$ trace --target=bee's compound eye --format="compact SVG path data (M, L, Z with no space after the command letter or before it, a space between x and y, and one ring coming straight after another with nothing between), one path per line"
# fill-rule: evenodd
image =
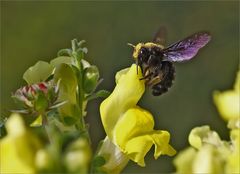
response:
M140 49L140 54L144 55L147 54L147 49L143 47Z
M138 58L139 58L140 62L147 62L147 61L149 57L149 50L146 48L142 47L140 50Z

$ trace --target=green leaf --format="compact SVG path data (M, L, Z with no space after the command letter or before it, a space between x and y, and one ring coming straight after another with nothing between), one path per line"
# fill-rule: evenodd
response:
M80 60L84 58L84 53L82 49L81 48L79 49L74 52L73 53L73 54L76 58Z
M89 101L100 97L103 98L107 98L111 93L109 91L105 90L99 90L99 91L93 94L86 97L87 100Z
M51 109L55 109L65 104L66 103L68 102L66 101L63 101L59 102L53 103L55 104L48 108Z
M56 83L60 80L59 93L59 100L62 101L66 101L66 100L73 104L76 104L76 93L77 83L77 79L71 66L70 66L66 64L60 64L56 67L54 75L54 79Z
M62 49L58 51L57 55L60 56L66 55L71 56L72 54L72 50L70 49Z
M99 90L96 94L97 97L107 98L111 93L109 91L105 90Z
M43 61L39 61L33 66L32 66L26 71L25 72L23 76L23 78L28 84L32 84L44 81L51 75L53 71L53 67L48 63Z
M42 112L46 111L46 110L48 107L48 101L44 94L41 92L40 91L34 104L34 106L36 111Z
M53 67L57 67L58 65L63 63L71 65L72 63L72 58L67 56L62 56L58 57L52 60L50 63Z
M65 101L67 102L63 105L59 107L59 110L60 116L63 120L65 122L64 118L67 117L73 117L78 118L80 114L80 111L78 106L77 105L77 99L76 101L77 95L76 91L77 89L77 79L74 72L72 67L70 65L64 64L59 64L56 68L54 75L54 79L56 83L57 82L60 81L59 88L59 96L58 101L60 102Z
M99 155L98 155L96 156L95 156L92 162L91 171L91 173L104 174L108 174L101 168L105 163L106 165L106 161L104 157Z
M83 44L87 42L84 40L82 40L77 43L78 47L82 47Z
M106 162L105 158L102 156L98 156L100 155L96 156L93 160L93 166L95 167L99 167L103 166Z
M69 126L75 124L77 120L73 117L67 116L65 116L64 119L64 123L67 123L65 124Z

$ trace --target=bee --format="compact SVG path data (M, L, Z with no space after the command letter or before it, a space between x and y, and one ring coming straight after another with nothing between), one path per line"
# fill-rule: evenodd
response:
M137 68L137 74L138 72L138 66L141 69L143 76L140 80L145 80L146 85L152 88L152 93L154 96L158 96L168 91L168 90L172 85L173 81L175 77L175 71L174 62L180 62L187 61L195 57L199 50L203 47L210 41L211 37L209 33L204 31L202 32L198 32L169 46L165 48L164 46L165 42L166 31L165 27L160 27L152 42L142 43L138 43L136 46L132 44L127 44L135 48L132 55L136 62Z

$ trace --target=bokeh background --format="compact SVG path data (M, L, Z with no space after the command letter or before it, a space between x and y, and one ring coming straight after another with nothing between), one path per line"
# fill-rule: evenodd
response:
M7 113L7 109L13 109L14 105L10 97L12 92L25 84L21 76L27 68L40 60L48 61L55 57L58 49L70 47L70 42L72 38L85 39L89 50L87 60L99 67L101 75L104 80L100 87L111 91L114 87L114 76L117 71L123 68L128 67L134 62L131 57L132 48L127 46L127 42L134 43L150 41L160 25L165 25L168 29L168 40L169 44L185 37L197 31L206 30L212 33L212 41L191 61L176 65L176 78L173 86L168 93L159 97L153 97L148 90L140 102L141 106L151 111L155 117L156 123L156 128L165 129L171 133L171 143L178 151L188 145L188 134L193 127L206 124L210 125L212 129L218 131L223 139L228 139L228 134L225 122L220 118L212 100L212 94L214 90L225 90L232 87L239 64L239 1L226 2L222 1L216 2L181 2L177 1L147 2L80 2L74 1L70 2L58 1L46 2L14 1L1 1L1 114ZM123 173L165 173L175 171L172 162L173 158L162 156L157 160L153 160L153 150L146 158L147 167L141 168L131 161ZM105 135L99 116L99 106L101 99L89 104L87 121L90 125L90 131L94 148Z

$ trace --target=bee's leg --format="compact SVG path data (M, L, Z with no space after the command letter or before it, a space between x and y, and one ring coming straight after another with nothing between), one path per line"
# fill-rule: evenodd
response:
M152 76L153 73L150 73L148 74L138 80L143 80L147 79L151 76Z
M159 76L156 76L147 82L147 85L150 86L154 86L156 84L160 83L162 79L161 75L157 75Z
M152 74L151 72L150 74L149 67L150 66L147 66L143 68L145 69L141 72L146 72L142 75L144 76L138 80L144 80L149 78Z

